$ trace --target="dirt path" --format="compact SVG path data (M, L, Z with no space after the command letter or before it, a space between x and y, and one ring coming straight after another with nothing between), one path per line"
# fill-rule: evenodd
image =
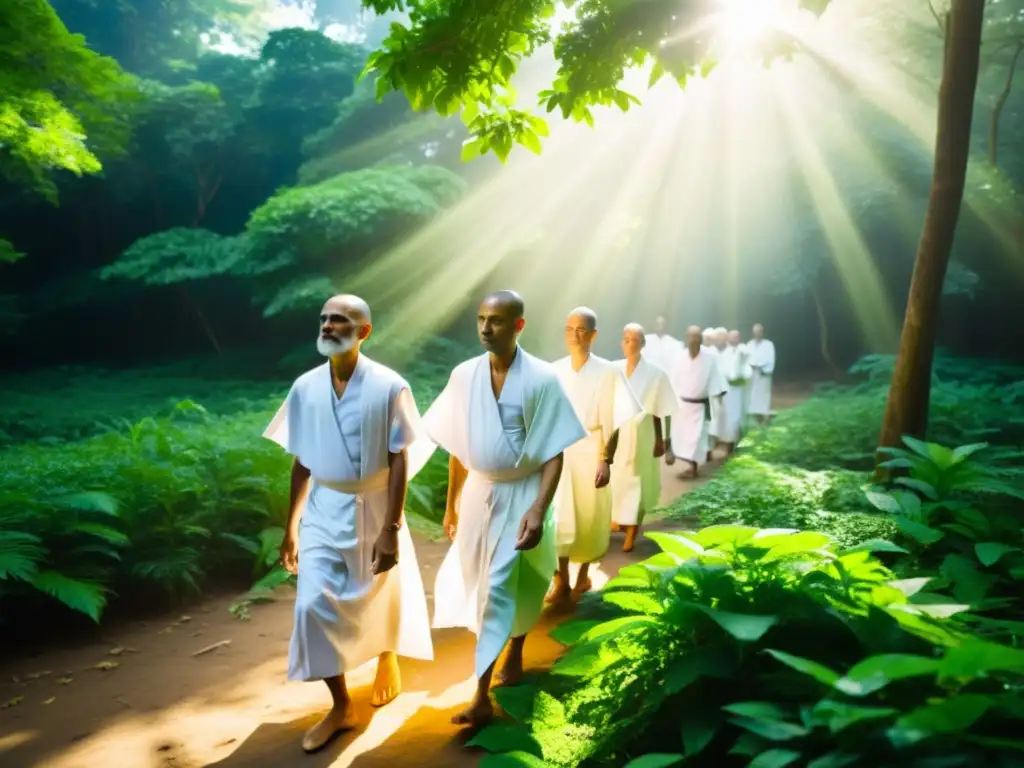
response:
M277 602L253 607L249 621L240 621L227 612L232 599L214 599L162 621L136 622L111 631L104 641L0 664L0 702L17 702L0 710L0 763L7 768L100 768L201 768L275 768L299 764L313 768L355 766L359 768L411 768L476 766L480 756L462 748L460 732L448 724L448 718L471 697L474 685L472 663L474 636L462 630L434 631L435 660L429 664L402 659L405 692L392 704L375 712L368 704L373 672L372 663L348 676L360 717L360 727L319 755L304 757L298 747L301 734L324 710L328 695L322 686L285 683L293 604L286 593ZM563 648L547 636L548 630L566 617L547 612L527 643L527 667L533 671L547 667ZM628 557L620 552L621 536L614 536L612 550L593 577L597 589L622 566L654 554L656 546L644 538ZM417 539L417 553L432 610L434 577L448 544ZM666 470L662 496L667 501L692 489L697 483L681 481ZM194 653L219 642L224 644L197 657ZM780 408L799 399L781 395ZM652 521L647 529L666 527L664 522Z

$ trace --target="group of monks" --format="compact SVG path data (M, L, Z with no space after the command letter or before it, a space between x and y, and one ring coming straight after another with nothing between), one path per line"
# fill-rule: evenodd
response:
M666 334L660 317L652 334L632 323L621 334L624 358L614 363L590 353L599 329L596 313L583 307L570 311L564 331L568 355L552 364L531 356L518 343L526 322L524 301L513 291L487 295L477 311L478 336L485 353L456 366L442 392L421 418L406 380L360 352L372 329L370 307L351 294L329 298L321 312L317 349L328 361L298 378L264 434L293 456L289 515L280 553L283 566L298 577L288 680L324 681L332 696L332 709L303 736L302 749L312 753L355 724L344 674L377 658L372 704L383 707L401 692L397 655L432 661L431 624L413 542L402 521L407 485L439 446L449 455L449 482L443 528L452 545L436 576L433 627L466 627L478 636L475 653L476 692L469 706L451 721L476 728L494 717L489 691L498 658L508 647L497 684L515 684L522 678L524 642L547 602L571 604L591 588L589 566L606 555L613 526L626 531L625 549L632 549L643 515L659 503L659 461L684 461L691 476L710 458L710 439L734 447L746 413L765 420L769 413L774 350L757 325L751 343L740 344L739 333L690 327L683 343ZM575 584L570 581L570 562L579 565Z

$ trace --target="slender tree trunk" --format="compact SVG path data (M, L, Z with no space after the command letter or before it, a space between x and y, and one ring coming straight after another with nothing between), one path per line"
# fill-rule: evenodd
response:
M913 271L899 349L879 441L881 446L896 446L904 435L923 437L926 430L930 398L931 373L941 295L962 203L969 152L974 100L977 84L985 0L953 0L947 18L944 63L938 103L937 133L931 190Z
M1021 55L1024 50L1024 39L1017 43L1016 48L1009 63L1006 77L1003 88L993 104L990 115L988 138L988 156L990 164L996 168L998 164L998 153L999 125L1002 112L1011 93L1016 69Z
M812 285L810 291L814 303L819 330L820 350L823 360L827 365L834 378L839 379L843 373L834 361L831 355L828 343L829 335L826 312L817 287L816 285Z
M198 303L193 298L190 292L183 286L179 286L180 294L189 310L194 313L200 324L208 340L218 356L222 355L222 349L214 332L204 313Z

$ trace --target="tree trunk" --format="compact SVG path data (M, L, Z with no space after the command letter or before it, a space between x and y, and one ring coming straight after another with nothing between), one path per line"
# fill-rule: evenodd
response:
M1016 69L1021 55L1024 50L1024 40L1018 42L1009 64L1007 74L1003 88L993 104L990 115L988 138L988 155L990 164L995 168L998 164L998 154L999 124L1002 112L1011 93Z
M832 357L829 349L828 340L828 331L827 318L823 303L816 285L811 285L810 292L814 303L819 330L820 350L823 360L827 365L834 378L839 379L842 375L842 370L837 366Z
M942 291L962 203L969 152L974 101L977 84L985 0L953 0L947 18L943 73L939 92L936 141L932 183L921 237L915 261L897 359L886 406L879 444L884 447L897 445L903 435L923 437L927 426L936 331Z

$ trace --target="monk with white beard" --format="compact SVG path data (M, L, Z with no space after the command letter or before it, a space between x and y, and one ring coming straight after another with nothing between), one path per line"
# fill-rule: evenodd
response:
M553 364L560 381L579 419L587 431L587 437L565 450L565 463L555 500L558 525L558 543L559 567L548 599L552 602L562 602L579 597L591 588L588 566L604 557L610 544L611 522L611 497L608 487L616 454L620 428L642 414L642 408L633 394L623 373L615 364L590 353L598 331L596 313L582 306L570 313L565 328L568 356ZM570 589L569 561L580 564L576 584Z
M511 290L490 294L479 307L477 323L479 338L487 353L456 366L446 387L423 418L429 437L449 453L449 486L443 529L453 544L436 576L434 627L466 627L477 635L475 658L477 688L470 706L451 720L456 724L477 727L494 716L489 690L496 661L507 643L508 651L501 675L501 684L515 685L523 674L523 649L526 635L539 618L550 579L557 563L554 514L550 508L563 467L563 451L587 436L550 365L526 353L517 343L525 324L523 300Z
M623 552L632 552L644 514L658 506L661 492L659 458L666 452L662 419L669 417L677 405L667 373L641 356L646 337L642 325L630 324L624 327L621 345L625 358L615 363L624 374L632 391L643 409L644 415L623 425L619 432L618 450L619 460L612 465L611 476L612 502L612 521L615 528L626 530Z
M748 362L752 372L748 385L748 411L755 419L759 425L765 425L769 420L771 415L772 381L776 360L775 345L764 337L764 325L756 324L753 328L753 339L747 344Z
M356 296L337 296L327 301L321 312L317 348L330 361L300 376L264 434L294 456L288 519L280 553L284 568L298 577L288 680L323 680L334 699L331 711L305 734L301 746L309 753L325 747L337 734L355 726L344 674L372 659L378 659L371 703L380 707L396 697L402 686L396 654L428 661L433 657L426 602L412 541L402 522L407 483L429 457L430 449L412 458L407 450L418 436L419 416L408 384L396 373L362 355L360 349L372 330L370 308Z
M676 458L682 459L690 465L689 471L683 473L683 477L696 477L700 468L708 459L708 428L711 416L711 400L723 397L727 388L718 366L717 355L702 347L702 332L698 326L691 326L686 333L687 353L683 355L670 375L670 379L678 404L672 419L671 442L669 448Z
M751 372L747 359L747 351L741 340L740 331L733 330L728 333L726 345L719 358L720 368L728 386L724 401L724 421L719 438L724 444L729 455L734 451L742 432L742 428L745 412L746 388Z

